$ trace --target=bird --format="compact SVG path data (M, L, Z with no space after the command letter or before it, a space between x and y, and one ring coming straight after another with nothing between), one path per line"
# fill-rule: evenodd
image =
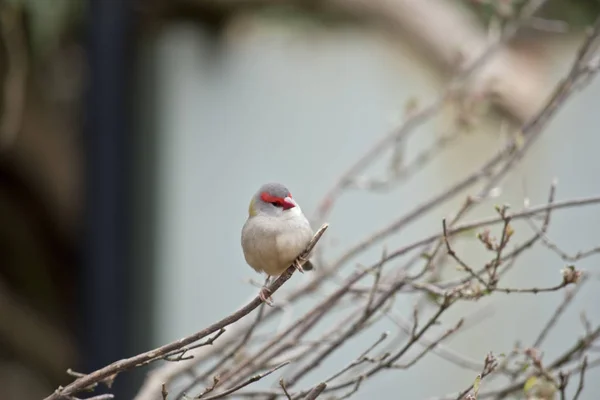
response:
M301 273L314 269L312 262L306 257L302 257L301 254L312 238L314 233L308 220L286 186L280 183L273 183L262 184L252 197L248 209L248 216L242 228L241 235L241 244L245 260L249 266L259 273L266 273L267 277L265 283L260 292L259 296L262 301L269 304L270 292L267 287L271 277L281 275L291 264Z

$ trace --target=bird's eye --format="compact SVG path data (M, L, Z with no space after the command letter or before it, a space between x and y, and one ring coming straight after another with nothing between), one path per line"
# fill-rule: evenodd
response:
M275 201L276 202L271 202L269 203L277 207L281 207L283 206L279 203L281 202Z

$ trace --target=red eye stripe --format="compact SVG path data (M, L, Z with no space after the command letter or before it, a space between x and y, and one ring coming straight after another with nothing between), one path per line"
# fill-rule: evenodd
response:
M283 199L279 197L273 196L266 192L262 192L264 193L261 193L261 199L266 202L269 203L273 203L279 206L283 206L284 202L284 200Z
M278 207L282 207L285 210L295 207L295 205L285 201L282 197L273 196L266 192L262 192L260 196L263 201L274 205Z

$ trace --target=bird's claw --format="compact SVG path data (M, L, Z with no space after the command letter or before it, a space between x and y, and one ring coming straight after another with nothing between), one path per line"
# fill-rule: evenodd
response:
M294 261L293 265L300 273L304 273L305 271L302 266L308 260L301 256L298 256Z
M299 260L295 260L293 264L296 270L297 270L301 273L304 273L304 268L303 270L302 265L300 261Z
M259 293L259 296L260 300L270 306L273 306L273 303L271 299L270 301L271 292L267 287L263 287Z

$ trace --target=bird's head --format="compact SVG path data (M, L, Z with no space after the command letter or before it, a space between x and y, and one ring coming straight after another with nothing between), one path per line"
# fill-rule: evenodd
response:
M250 217L251 217L261 214L272 216L281 216L291 211L295 211L299 210L299 206L292 196L288 189L283 185L279 183L268 183L261 186L259 189L251 199L248 211Z

